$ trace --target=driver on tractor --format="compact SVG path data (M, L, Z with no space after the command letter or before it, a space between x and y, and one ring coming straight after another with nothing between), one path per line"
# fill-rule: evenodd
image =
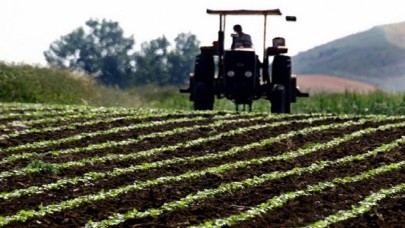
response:
M242 28L242 26L238 24L235 24L233 28L235 32L235 33L231 35L233 38L231 49L240 48L252 48L252 45L251 36L245 33L243 33Z

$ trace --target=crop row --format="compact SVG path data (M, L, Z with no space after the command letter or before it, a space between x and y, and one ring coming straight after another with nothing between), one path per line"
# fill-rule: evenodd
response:
M134 172L187 162L193 162L200 161L222 157L227 155L230 156L234 151L238 151L237 148L223 153L215 154L209 154L205 156L185 158L177 158L160 161L153 163L144 163L140 165L136 165L125 168L117 168L109 172L90 172L85 174L81 177L69 178L59 180L55 183L45 185L41 187L34 186L26 189L22 189L9 193L0 193L0 198L7 199L11 197L18 197L29 194L34 194L49 189L58 189L68 184L87 183L103 178L114 177ZM291 124L293 121L283 121L279 122L250 126L217 134L204 138L200 138L190 141L182 142L172 146L163 146L159 148L122 155L113 154L100 157L95 156L90 158L59 164L53 164L53 168L64 169L76 166L84 166L88 164L93 164L102 163L115 160L128 160L143 157L152 157L164 152L168 152L197 146L212 141L219 140L224 137L238 135L263 128L274 127ZM307 129L303 129L290 134L284 134L273 141L278 141L299 134L303 134L312 132L316 130L326 129L334 127L348 126L352 122L339 125L327 125L323 127L312 127ZM152 138L161 137L203 127L196 124L196 126L177 129L170 131L146 135L140 138ZM3 178L20 175L25 175L38 172L39 170L35 168L25 168L17 170L0 173L0 177ZM293 122L297 122L310 123L319 120L326 119L329 117L317 117ZM228 120L227 123L237 123L258 120L257 116L256 118L246 119ZM224 121L217 121L204 127L217 127L223 125ZM97 149L104 149L109 145L99 144ZM121 142L128 146L129 140ZM118 142L110 146L123 145ZM132 143L140 139L132 139ZM90 149L94 149L97 145L93 145ZM280 118L278 117L267 117L270 118Z
M263 163L278 160L288 160L293 158L329 148L335 147L344 142L358 138L372 132L379 130L386 130L391 128L404 127L405 123L398 124L390 124L381 126L377 128L370 128L350 134L341 138L335 139L325 144L317 144L300 150L288 152L278 156L273 156L249 160L247 161L239 161L222 165L217 167L212 167L199 171L188 172L178 176L169 176L143 182L138 182L132 185L110 190L106 192L103 191L95 194L84 196L54 204L42 207L38 210L26 211L21 211L15 215L16 217L8 217L4 219L8 221L11 218L16 219L19 215L23 220L27 218L27 214L30 216L43 216L46 214L56 212L70 208L77 207L83 204L115 197L118 195L133 191L137 191L144 188L149 187L156 186L167 183L172 183L189 179L193 179L202 177L210 173L213 174L220 174L231 170L244 168L252 165L263 164ZM261 147L273 143L273 141L265 141L265 140L260 143L249 147L231 148L234 150L248 151L255 147ZM344 124L340 124L342 128Z
M9 111L7 112L14 111L37 110L37 111L50 110L73 110L71 109L80 110L92 110L96 109L94 107L77 105L68 105L48 104L44 104L24 103L1 103L0 110L1 111ZM108 109L112 110L121 109L125 109L123 108L111 108L101 107L101 109Z
M10 134L3 134L2 137L7 138L12 138L27 134L37 133L41 133L71 129L75 129L79 127L94 125L101 123L109 123L114 122L120 120L134 120L148 117L149 118L167 117L170 114L160 114L152 115L138 112L134 113L121 113L118 115L114 113L93 112L91 113L73 115L65 117L60 117L46 118L38 120L24 121L18 122L18 124L27 126L28 129L18 131L14 131ZM75 122L63 125L47 127L33 128L28 128L29 125L41 123L61 122L65 122L79 118L82 120L90 119L94 119L94 120ZM13 124L11 122L11 127Z
M353 205L351 210L346 210L340 211L335 214L329 216L322 220L316 222L307 226L308 227L321 228L330 226L332 224L343 221L348 219L357 217L371 210L373 206L376 206L378 202L384 199L396 194L405 192L405 183L403 183L388 189L382 189L379 191L370 195L356 205Z
M67 109L62 112L57 113L50 117L44 117L49 115L49 110L37 112L34 119L28 119L24 118L24 120L18 117L26 117L28 113L10 113L6 115L2 114L2 119L10 119L12 118L17 119L4 124L0 125L0 129L6 129L11 128L14 126L23 126L27 128L32 125L39 124L45 124L57 122L64 122L75 119L90 119L96 117L106 117L124 115L129 115L146 116L150 115L153 110L138 111L132 110L124 110L116 111L110 110L103 108L98 108L90 111L86 110L79 112L73 109Z
M48 140L25 144L12 147L5 148L0 151L0 153L4 153L8 152L13 151L28 149L32 150L33 149L48 147L53 145L57 145L63 143L71 142L83 139L83 138L87 138L116 133L123 131L128 131L136 129L143 128L158 126L171 123L177 123L195 121L203 120L203 117L197 117L193 118L185 117L186 118L174 119L167 119L163 121L155 121L142 123L123 127L117 127L106 130L102 130L93 132L88 132L79 134L65 138L54 140ZM128 117L128 119L136 119L139 117Z
M150 216L157 217L161 214L179 209L183 209L189 205L201 200L213 198L219 195L236 191L257 185L270 181L283 178L294 175L303 175L307 173L317 172L328 166L353 161L352 157L349 156L335 161L319 161L307 167L300 167L290 170L282 172L277 171L272 173L263 175L258 177L250 178L243 181L222 184L219 188L213 189L206 189L195 194L190 194L180 200L166 203L159 208L151 208L145 211L139 211L135 208L125 213L116 213L103 221L97 222L89 221L87 227L104 227L116 225L124 222L129 219L138 218L142 218ZM405 161L402 162L389 164L354 176L340 178L336 178L331 182L322 182L315 185L309 185L303 190L299 190L292 192L288 192L272 198L266 202L261 204L254 208L242 213L224 218L209 220L195 227L218 227L235 225L241 221L254 218L259 215L267 212L275 208L283 206L287 202L296 198L323 191L329 188L337 187L337 184L366 180L380 174L390 172L405 167ZM333 219L326 218L325 220L329 222L327 225L332 221L340 221L340 219L333 218ZM315 225L325 225L325 221L320 221ZM378 148L374 153L379 152L385 152ZM369 156L369 152L363 156L365 157Z
M101 108L84 108L80 106L69 107L61 109L52 109L53 105L52 107L21 113L8 112L0 114L0 120L16 119L5 124L0 124L0 130L11 128L14 126L19 126L28 127L37 124L44 124L58 122L63 122L75 119L90 119L96 117L102 117L123 116L132 115L148 117L151 115L200 115L212 115L215 113L208 111L200 111L196 112L182 111L170 111L154 109L126 109L122 108L120 109L100 107ZM246 113L242 116L252 116L252 113ZM229 112L223 112L229 115L233 114ZM4 109L4 107L0 106L0 111ZM17 108L14 109L17 111L22 111Z
M212 141L219 140L224 137L231 136L265 128L286 125L296 122L309 123L330 118L331 117L318 117L302 120L298 120L284 121L266 124L256 125L237 129L204 138L199 138L191 141L181 142L172 146L164 146L144 151L139 151L123 155L119 154L110 154L103 156L95 156L77 161L72 161L60 164L52 164L53 167L59 170L75 167L82 167L90 164L94 165L111 161L121 161L135 159L143 157L151 157L164 152L174 151L180 149L188 148ZM58 156L62 154L83 152L95 150L101 150L109 148L113 148L119 146L126 146L137 143L145 139L150 139L164 137L187 132L204 127L213 128L233 123L252 122L261 119L276 119L283 118L283 116L276 116L260 117L260 116L247 119L224 120L220 120L208 125L196 125L189 127L177 128L169 131L153 133L146 135L142 135L135 139L129 139L117 142L110 141L105 143L90 145L85 147L65 149L38 154L34 152L14 155L12 160L25 158L40 157L47 155ZM27 168L17 169L0 173L0 178L5 178L13 176L17 176L40 172L38 168L25 167ZM295 132L295 134L305 133L306 129ZM87 176L83 179L89 180L89 176ZM127 173L121 171L122 174ZM118 171L114 173L117 175Z
M37 111L60 111L71 110L87 112L100 112L98 111L107 112L129 112L127 111L136 112L146 112L153 111L153 112L157 111L161 112L163 110L153 109L134 109L119 107L97 107L78 105L67 105L49 104L15 103L0 103L0 112L11 112L16 111L14 112ZM168 109L163 112L170 112Z
M382 166L376 169L370 170L355 176L339 178L335 178L333 181L323 182L313 185L306 186L304 190L299 190L282 194L272 198L266 202L259 205L247 211L237 215L233 215L226 218L216 219L207 221L200 225L202 227L208 227L229 225L233 225L245 220L250 219L267 212L275 208L280 207L289 201L297 198L326 190L328 188L333 188L337 187L337 184L341 184L365 180L379 174L403 168L405 167L405 161ZM386 153L396 148L405 143L405 136L388 144L385 144L371 151L354 156L350 155L333 161L317 161L306 167L298 167L288 171L282 172L277 171L273 173L264 175L252 179L248 179L242 182L237 182L223 185L221 191L233 191L253 185L257 185L262 183L265 181L269 181L293 175L303 175L307 173L317 172L327 167L340 164L350 163L356 161L360 161L376 155L380 153ZM112 220L112 219L104 221L107 222ZM205 190L209 192L213 190ZM127 213L126 217L129 217Z
M17 119L22 119L35 118L35 119L44 117L45 116L56 116L73 114L77 114L78 112L77 110L69 109L65 110L52 110L36 111L32 111L21 113L4 113L0 116L0 120Z
M3 133L2 137L6 138L10 138L25 134L34 133L41 133L51 131L55 131L67 129L73 129L77 127L92 125L103 122L104 123L108 123L113 122L119 120L132 120L143 118L152 118L174 116L172 117L181 116L185 116L208 115L208 113L204 112L199 113L183 112L170 113L161 111L151 110L140 111L130 110L115 111L113 112L108 110L100 109L92 112L74 113L68 113L68 115L59 115L46 118L35 119L31 120L25 120L11 121L6 124L0 125L0 130L3 129L8 131L12 131L8 128L12 128L16 126L22 126L23 130L14 130L12 134L7 135ZM30 126L38 124L61 123L70 121L75 119L79 119L81 121L74 123L70 123L65 125L53 127L48 127L40 126L40 128L30 128ZM82 121L88 119L91 121L84 122ZM95 118L103 118L101 119L91 120Z
M108 148L113 148L119 146L126 146L138 143L143 140L165 137L177 134L184 133L204 127L208 127L215 128L227 124L248 122L266 119L273 119L282 118L282 116L276 117L265 117L261 116L244 119L238 119L230 120L223 116L213 117L219 121L206 125L194 125L190 127L175 128L175 129L162 132L156 132L145 135L140 135L136 138L132 139L128 139L121 141L109 141L102 143L89 145L84 147L70 148L68 149L54 150L43 153L29 152L11 155L1 160L0 164L9 163L22 159L35 158L37 159L46 156L51 155L55 157L65 154L77 153L96 150L100 150ZM185 121L194 121L203 119L203 117L198 117L190 119L188 118L176 119L169 119L165 121L155 121L147 123L143 123L131 126L115 128L104 131L101 131L76 135L72 137L51 141L46 141L47 145L43 142L39 142L39 145L34 143L33 144L23 145L17 147L6 148L9 150L15 150L23 148L33 149L56 144L63 142L71 142L86 137L93 137L97 135L101 135L115 133L123 131L154 126L158 126L169 123L179 123ZM81 161L67 163L63 165L57 165L61 168L66 168L74 166L83 166L90 163L92 164L97 163L114 160L115 159L126 159L132 156L130 155L124 155L116 154L102 157L93 157L90 159L84 159ZM9 171L0 173L0 178L4 178L13 175L19 175L33 172L37 172L35 168L25 168L24 171L20 170ZM280 125L289 123L283 121ZM141 154L143 153L136 152L136 154ZM319 118L324 120L324 117Z
M109 134L113 133L117 133L120 131L126 131L137 128L141 128L162 125L162 124L186 121L195 121L204 119L200 115L191 120L190 117L186 117L179 119L167 119L161 121L147 122L143 124L133 125L125 127L119 127L108 130L101 130L93 132L87 133L82 133L66 138L55 140L38 141L38 142L11 147L0 149L0 153L10 151L22 150L27 149L34 149L46 147L66 142L70 142L74 141L79 140L84 137L92 137L96 136ZM174 118L178 115L175 114L162 114L140 113L141 114L115 118L101 120L91 121L83 123L73 123L59 127L48 128L38 129L33 129L32 132L42 133L46 132L50 130L61 130L69 128L75 128L79 126L84 126L91 125L99 123L108 123L118 120L116 119L125 120L135 120L145 118L163 118L169 115L173 115ZM17 133L16 134L6 135L1 136L5 138L15 137L22 133ZM224 116L215 116L214 119L223 119L231 117L226 115Z
M90 113L82 113L71 115L60 116L60 115L53 117L44 118L31 120L21 120L9 122L5 124L0 125L0 129L4 129L4 131L12 131L13 127L23 126L23 128L30 128L30 126L40 124L45 124L59 122L65 122L76 119L90 119L98 117L103 117L116 116L116 114L112 113L96 112L92 112ZM33 130L29 130L23 129L25 130L15 131L14 130L14 134L18 135L19 134L26 134L31 132L41 132L43 131ZM14 137L16 136L12 136L2 135L4 137ZM38 128L33 128L36 129ZM42 130L45 131L47 130Z
M0 106L0 135L0 181L2 185L0 195L0 226L35 226L43 224L77 225L91 227L126 226L141 222L152 226L161 224L183 226L187 223L199 227L215 227L261 223L282 219L289 214L303 219L297 222L292 218L286 224L308 225L308 227L326 227L367 213L382 200L392 203L396 196L405 192L401 173L405 167L404 157L401 153L405 144L405 136L401 133L405 127L405 116L358 116L310 115L267 115L256 113L181 112L177 111L147 110L54 106L43 106L16 104ZM297 204L305 206L308 216L301 216ZM318 212L318 202L328 208ZM354 186L363 188L351 196Z

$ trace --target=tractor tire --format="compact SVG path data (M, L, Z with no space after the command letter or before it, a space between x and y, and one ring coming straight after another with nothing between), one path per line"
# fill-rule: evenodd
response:
M293 90L292 85L293 83L291 75L291 57L282 55L278 55L274 57L272 69L272 83L275 84L280 84L284 86L285 96L284 102L285 112L283 113L291 113L291 104L294 99L293 98Z
M285 103L286 105L285 99L286 101L285 90L285 89L283 85L281 84L277 84L272 88L271 95L271 100L270 98L271 104L271 113L287 113L286 110Z
M193 90L194 110L213 110L214 106L214 98L215 100L213 88L208 83L204 82L197 82L194 86Z

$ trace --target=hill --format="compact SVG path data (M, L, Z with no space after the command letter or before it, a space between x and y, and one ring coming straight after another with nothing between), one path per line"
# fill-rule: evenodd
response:
M357 33L316 47L307 51L300 53L293 57L293 71L297 74L312 74L331 75L364 82L369 83L388 90L397 91L401 91L405 90L405 22L387 25L377 26L369 30Z

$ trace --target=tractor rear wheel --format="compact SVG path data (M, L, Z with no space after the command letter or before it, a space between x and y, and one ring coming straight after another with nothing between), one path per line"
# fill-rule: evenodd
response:
M214 92L212 86L205 82L197 82L194 86L193 90L194 110L213 110L214 104Z
M293 89L292 85L293 83L291 75L291 57L282 55L278 55L274 57L272 69L272 83L275 84L280 84L284 86L285 96L284 103L285 109L285 113L291 113L291 103L293 100Z

